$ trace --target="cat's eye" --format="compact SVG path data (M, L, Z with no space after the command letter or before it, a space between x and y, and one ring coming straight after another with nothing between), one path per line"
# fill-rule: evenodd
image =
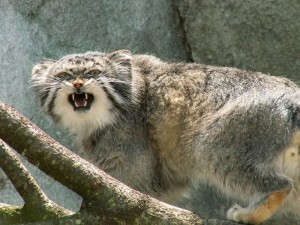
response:
M102 72L100 70L96 69L92 70L90 70L87 74L95 76L100 74Z
M56 76L62 79L65 79L71 76L69 73L65 72L60 72L62 73L58 73Z

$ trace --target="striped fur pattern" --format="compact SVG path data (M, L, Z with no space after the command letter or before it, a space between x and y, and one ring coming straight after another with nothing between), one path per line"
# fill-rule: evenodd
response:
M127 49L110 53L91 52L66 56L56 61L46 60L36 65L33 69L32 81L43 110L57 122L70 130L76 135L79 145L84 151L84 157L106 172L131 187L155 197L170 202L185 192L189 186L200 181L217 187L227 195L234 197L247 207L235 205L228 210L227 218L234 221L250 224L258 224L268 219L277 212L299 214L300 202L300 90L298 86L287 79L225 67L216 67L198 64L164 62L154 56L146 55L132 55Z
M130 112L130 105L134 100L134 94L131 90L131 68L129 63L130 59L129 54L116 54L104 55L103 53L89 52L81 55L69 55L57 61L50 60L46 60L37 65L33 69L32 82L40 101L42 109L56 121L68 128L80 136L85 135L89 135L94 131L109 124L114 124L119 116L126 118L126 113ZM69 102L70 96L77 91L72 83L79 77L83 82L81 89L81 93L87 93L92 96L93 100L92 105L89 109L80 109L84 112L77 112ZM98 74L91 74L91 70L94 73L99 70ZM89 111L87 114L83 111Z

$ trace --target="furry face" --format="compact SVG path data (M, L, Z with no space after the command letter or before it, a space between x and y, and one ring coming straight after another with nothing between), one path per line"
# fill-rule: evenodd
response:
M36 65L33 69L33 85L36 89L43 110L52 117L55 121L59 121L63 126L69 128L75 133L81 135L88 135L95 130L115 122L117 118L127 111L132 97L131 92L131 53L127 51L118 51L108 54L93 52L88 52L84 54L76 54L65 57L57 61L48 60Z

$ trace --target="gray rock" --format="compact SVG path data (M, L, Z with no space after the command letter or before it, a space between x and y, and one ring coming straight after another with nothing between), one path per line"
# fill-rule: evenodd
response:
M192 52L192 58L197 62L216 65L233 67L245 69L253 71L258 71L275 75L287 76L296 80L300 79L299 71L300 61L299 55L300 53L300 0L294 0L289 1L281 0L255 0L251 1L229 0L225 1L211 0L175 0L184 24L187 39Z

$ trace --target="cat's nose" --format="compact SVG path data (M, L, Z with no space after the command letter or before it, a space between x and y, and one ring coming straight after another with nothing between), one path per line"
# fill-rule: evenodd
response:
M80 89L83 85L84 83L82 79L78 78L77 78L73 81L72 85L73 83L73 85L76 89Z
M77 82L72 84L74 85L73 86L78 89L79 87L80 89L83 85L83 83Z

